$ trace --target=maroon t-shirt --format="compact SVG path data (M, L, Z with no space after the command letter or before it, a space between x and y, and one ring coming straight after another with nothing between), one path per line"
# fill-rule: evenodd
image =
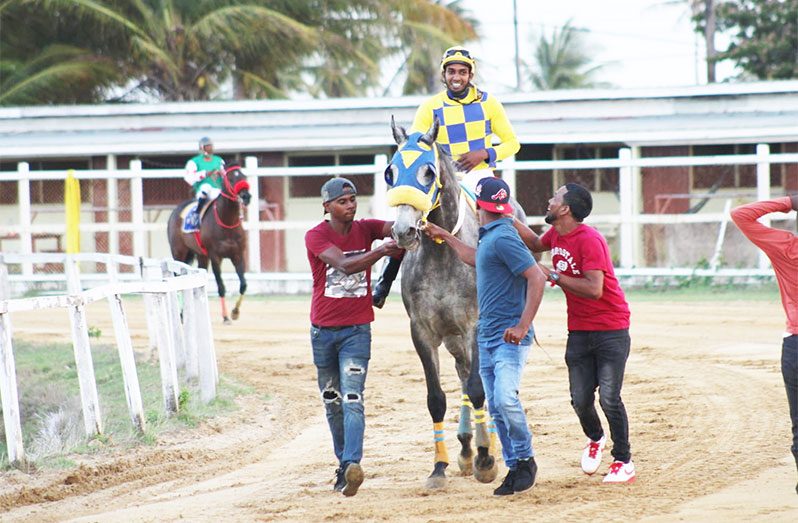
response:
M601 331L625 329L629 328L630 311L623 292L615 275L607 243L603 236L595 229L582 223L567 235L560 236L552 226L541 238L541 243L551 251L553 268L560 273L582 279L586 270L600 270L604 272L603 296L598 300L576 296L564 289L567 305L568 329L580 331Z
M384 238L383 231L385 221L373 219L355 220L348 234L343 236L334 231L327 220L305 233L305 242L313 278L313 291L311 307L311 323L318 326L328 327L354 325L370 323L374 320L370 284L370 269L348 275L326 264L318 256L333 245L338 247L346 256L356 255L370 251L374 240Z

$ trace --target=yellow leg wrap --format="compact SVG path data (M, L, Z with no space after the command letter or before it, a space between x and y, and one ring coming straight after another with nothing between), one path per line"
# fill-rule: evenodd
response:
M433 423L435 450L435 463L440 462L449 463L448 453L445 442L443 422Z
M466 406L473 409L473 406L468 395L463 393L462 398L462 406Z
M486 412L484 408L480 409L475 409L474 412L474 419L475 423L479 424L487 422L486 421Z
M239 309L242 303L244 295L239 295L239 296L236 302L235 308L238 309Z

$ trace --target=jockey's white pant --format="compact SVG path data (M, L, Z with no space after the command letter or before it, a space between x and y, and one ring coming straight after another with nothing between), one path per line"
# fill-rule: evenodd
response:
M475 194L476 184L483 178L496 176L491 168L484 168L465 172L456 172L457 176L462 184L473 194Z
M205 198L207 201L211 201L218 197L221 193L221 189L208 185L201 185L196 194L197 199Z

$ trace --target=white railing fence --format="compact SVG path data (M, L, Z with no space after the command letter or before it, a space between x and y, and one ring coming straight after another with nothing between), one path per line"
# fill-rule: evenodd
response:
M621 148L617 158L584 160L524 161L504 161L497 168L515 191L525 188L515 187L518 171L569 171L618 169L617 213L591 215L586 223L612 230L617 237L617 265L619 275L674 275L695 270L695 265L646 266L643 250L645 226L657 225L680 226L690 224L717 224L717 232L725 232L728 213L717 209L695 213L642 213L641 168L725 166L755 166L756 178L755 199L765 199L771 196L771 165L798 163L798 153L771 154L768 144L758 144L755 154L663 157L638 157L639 148ZM132 236L132 255L149 256L147 235L157 233L165 237L164 224L145 220L145 205L142 186L145 179L179 179L184 175L181 169L142 169L141 161L133 160L129 169L111 169L74 171L75 177L81 180L108 180L107 219L81 223L81 234L108 233L108 251L116 255L120 248L120 234ZM34 253L34 238L44 235L64 235L64 223L31 223L31 182L37 180L63 180L64 171L31 171L27 163L21 162L15 172L0 172L0 181L16 181L18 188L18 221L9 225L0 225L0 239L11 238L19 242L19 252L26 255ZM247 156L244 170L250 182L254 202L259 202L258 179L266 177L294 177L368 174L375 178L371 215L382 219L391 216L385 200L386 184L382 176L388 160L385 155L375 155L373 164L350 166L297 167L259 167L256 158ZM306 218L295 214L294 219L262 220L259 205L250 205L246 212L244 225L249 234L248 276L255 280L310 280L309 273L261 273L261 231L305 231L318 223L318 214ZM747 274L757 276L772 274L767 259L760 254L755 267L722 268L716 263L712 273ZM34 274L32 261L27 261L13 278L47 280L47 275ZM120 180L130 180L129 202L111 201L117 197L116 183ZM724 195L706 193L661 196L700 199ZM528 218L530 225L543 225L543 216ZM120 209L128 209L129 220L121 220ZM706 259L716 259L717 250L707 254ZM793 212L776 219L795 219ZM713 236L709 243L717 245ZM717 235L722 247L723 238Z
M3 418L10 463L22 463L25 459L23 445L13 344L12 314L34 312L57 308L68 309L85 430L88 437L103 433L103 425L90 346L86 306L101 299L108 302L121 366L128 409L132 424L140 432L145 431L145 421L133 347L121 296L135 294L144 296L148 330L152 345L158 350L164 410L169 415L179 412L179 373L185 385L198 383L201 400L206 403L215 398L218 375L207 297L207 273L172 260L160 261L138 257L102 254L18 254L0 253L0 394L2 398ZM11 296L8 266L31 263L45 263L62 266L67 290L65 294L25 298ZM104 265L106 282L88 289L83 289L79 263ZM133 271L120 278L122 266ZM182 316L179 308L179 298L183 303Z

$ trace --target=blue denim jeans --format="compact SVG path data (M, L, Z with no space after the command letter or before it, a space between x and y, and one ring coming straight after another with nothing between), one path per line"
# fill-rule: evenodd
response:
M317 369L318 384L332 437L335 454L340 466L344 467L349 463L360 463L362 456L365 425L364 406L364 390L370 356L371 340L371 330L370 323L352 326L328 328L312 326L310 330L314 364Z
M519 398L520 381L530 348L530 345L517 345L499 341L492 344L479 346L479 369L491 417L495 423L502 446L503 457L506 465L510 470L515 470L518 459L526 459L535 455L532 446L532 437L528 427L525 413Z
M613 444L612 455L615 460L628 462L631 458L627 412L621 398L621 392L626 362L628 358L631 344L628 329L607 331L569 331L565 356L565 360L568 367L571 401L586 436L595 442L605 435L595 407L595 389L599 388L599 402L608 421Z
M781 360L781 369L787 395L792 426L792 437L793 435L791 450L798 467L798 333L784 338L783 342Z

